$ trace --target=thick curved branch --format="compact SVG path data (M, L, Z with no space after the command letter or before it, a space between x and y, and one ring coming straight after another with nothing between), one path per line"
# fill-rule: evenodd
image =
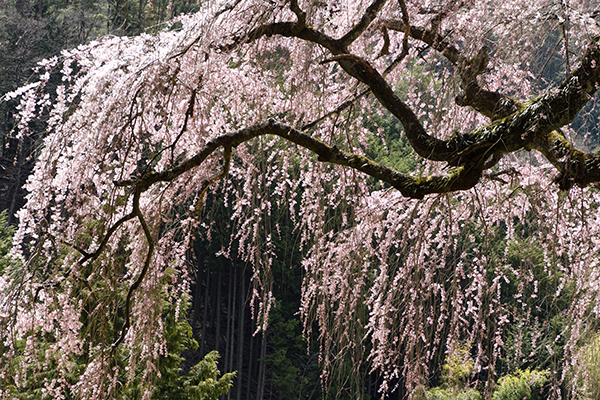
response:
M463 166L455 169L446 175L427 177L414 177L400 173L391 168L381 165L361 155L352 154L341 150L336 146L330 146L288 125L269 119L267 122L255 125L219 136L206 143L203 148L194 156L182 162L174 168L161 172L150 172L137 179L131 179L114 182L119 187L134 186L142 193L155 183L172 181L182 174L200 165L220 147L233 148L256 137L264 135L275 135L287 140L315 153L320 161L346 166L365 173L392 186L400 191L404 196L414 198L421 198L428 194L449 192L473 187L481 179L482 167L477 165Z
M296 24L295 30L299 31L303 29L306 25L306 13L302 10L301 9L298 3L298 0L291 0L290 5L290 9L295 13L298 19L298 20Z
M464 56L456 47L452 45L440 34L434 30L411 26L409 32L412 38L423 42L440 53L458 69L460 74L463 93L455 99L457 104L461 106L470 106L479 112L493 120L503 118L517 111L520 105L517 101L503 94L483 89L477 81L477 77L486 71L488 60L487 47L482 47L476 56L470 59ZM400 20L387 20L382 23L389 29L403 32L407 30L406 24Z
M595 182L600 182L600 153L588 153L575 149L571 143L563 135L559 128L571 122L579 111L583 108L600 87L600 38L596 38L596 42L590 45L583 57L580 64L554 93L545 99L546 109L541 110L547 127L541 126L536 130L534 139L529 147L541 151L559 171L556 181L562 189L569 189L575 184L582 186Z
M348 53L347 48L341 45L339 41L309 26L299 24L299 22L279 22L262 25L252 30L248 33L242 36L234 37L229 45L219 47L224 51L231 51L241 44L247 42L252 42L265 37L270 37L276 35L280 35L286 37L294 37L314 43L318 44L326 48L333 54L339 54Z
M555 130L537 140L532 147L542 152L551 163L558 169L559 173L554 180L562 190L568 190L574 185L578 185L584 187L592 183L600 182L600 153L587 153L574 148L559 130Z
M523 148L540 150L559 171L560 175L557 179L562 189L567 189L576 184L584 186L592 182L598 182L600 177L600 166L597 154L586 153L575 149L571 143L560 133L559 129L572 122L579 111L584 107L600 86L600 42L594 42L588 48L579 65L559 87L541 96L526 107L508 117L476 130L471 133L458 136L455 140L465 143L457 146L465 149L457 153L457 158L452 161L452 165L460 165L466 161L481 158L488 158L495 155L512 152Z
M401 9L402 15L402 20L404 24L405 29L404 30L404 35L402 43L402 54L407 55L408 53L408 39L410 35L411 26L409 16L408 10L404 0L399 0L399 4ZM389 37L388 40L389 42Z
M366 10L364 14L358 23L338 41L340 45L344 47L348 47L352 43L367 29L372 22L377 16L385 4L387 0L375 0Z
M369 26L377 16L387 0L376 0L368 7L360 20L352 29L339 39L335 39L306 25L306 13L300 9L297 0L291 0L290 8L298 18L298 22L283 22L267 24L261 26L254 29L245 35L234 38L232 44L223 48L225 50L230 50L234 48L244 41L254 41L264 36L282 35L288 37L295 37L322 45L334 54L348 53L347 47L354 42Z
M337 61L346 72L368 86L379 102L401 122L404 128L406 136L414 150L422 157L434 161L448 161L453 158L459 149L455 147L455 143L435 138L427 133L416 115L396 94L388 83L379 72L374 69L367 61L357 56L348 54L343 54L324 61L324 62Z
M340 113L352 105L358 100L363 97L371 93L371 89L367 88L352 98L347 100L338 106L333 110L302 126L300 130L304 131L309 129L317 125L328 118L332 116ZM385 71L381 74L384 78L396 68L408 54L408 44L403 48L402 53L390 64L386 67Z

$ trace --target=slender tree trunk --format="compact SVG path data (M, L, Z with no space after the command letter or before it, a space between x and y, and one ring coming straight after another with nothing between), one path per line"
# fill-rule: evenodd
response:
M232 304L231 317L230 315L231 325L230 345L229 348L230 348L229 355L230 355L229 362L229 371L233 371L234 357L235 328L236 310L237 281L237 271L234 264L232 262L232 269L231 273L233 276L233 287ZM231 396L232 390L229 390L227 396L228 400L231 400ZM239 381L239 376L237 380Z
M221 310L221 297L222 275L222 271L218 271L217 288L217 300L215 304L216 331L215 344L215 350L219 351L220 340Z
M207 267L204 270L206 275L205 281L204 300L204 306L202 322L200 354L203 358L205 356L206 332L208 321L208 313L210 293L210 275L211 277L210 271ZM204 269L204 267L204 257L202 257L202 265Z
M263 400L264 396L265 374L266 376L265 369L265 365L264 358L266 354L266 332L262 331L262 335L259 362L259 377L257 395L257 400Z
M230 351L230 338L232 326L231 325L231 318L232 314L231 310L232 306L232 271L231 262L226 262L229 266L228 277L227 302L227 310L226 319L227 323L225 339L225 344L224 342L225 349L225 353L223 358L224 362L224 371L230 371L229 365ZM223 395L222 394L221 399L228 397L230 391L229 390L227 396Z
M239 314L239 321L238 325L239 333L238 337L239 337L238 349L237 364L238 377L237 382L238 382L237 391L237 400L241 400L242 390L243 377L242 373L244 342L245 333L244 328L244 321L245 299L245 282L244 269L240 271L240 281L241 287L240 291ZM247 382L250 382L249 378Z
M191 324L193 332L197 332L200 328L202 323L201 318L201 309L202 291L201 287L204 285L203 278L204 271L203 268L203 262L201 257L194 257L195 263L195 283L193 297L192 296L193 303L192 307L193 313Z
M229 363L230 349L229 342L230 344L231 326L231 318L232 314L231 310L232 302L232 269L231 264L232 263L228 262L229 266L228 282L227 301L227 315L226 322L227 320L225 347L225 353L223 359L224 361L225 371L229 371Z
M253 355L254 349L254 345L255 339L254 335L251 336L250 349L249 353L250 355L249 360L248 379L248 383L246 393L246 400L250 400L250 390L252 379L253 368L254 362L254 353Z
M144 28L143 18L143 14L144 0L139 0L138 5L139 9L138 10L138 34L142 35L140 34L143 32Z

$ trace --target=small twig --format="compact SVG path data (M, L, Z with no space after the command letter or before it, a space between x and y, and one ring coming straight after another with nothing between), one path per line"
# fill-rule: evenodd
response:
M312 128L326 119L334 115L338 115L344 110L349 107L353 104L359 99L365 96L371 92L371 89L366 89L357 95L352 98L347 100L341 104L335 109L305 125L300 128L300 130L304 131L308 130Z
M179 140L182 136L187 130L188 123L190 118L193 117L195 104L196 101L197 91L201 84L202 80L202 75L199 78L197 87L192 89L191 95L185 115L184 122L182 127L178 135L172 143L172 144L167 147L162 151L169 149L171 150L171 162L173 162L174 154L174 150L175 146Z
M206 193L211 185L217 181L226 177L229 172L230 168L231 152L231 146L224 146L224 155L223 153L224 161L223 170L219 173L208 179L203 182L199 192L197 202L196 200L195 213L196 218L200 214L203 200Z
M406 5L404 0L399 0L399 4L401 9L402 15L402 19L405 26L403 41L403 45L402 52L408 54L408 39L410 35L410 29L411 31L409 16Z
M571 71L570 62L569 48L568 35L567 30L565 26L566 25L563 21L560 25L565 45L565 55L566 67L565 65L566 70L565 71L567 80L569 76Z
M513 167L506 169L493 173L487 173L483 175L486 178L503 183L504 184L509 183L499 177L505 175L507 175L513 178L520 175L520 173Z
M148 161L146 169L144 172L145 173L155 160L162 154L166 151L171 150L171 163L174 164L174 153L175 147L178 142L182 136L187 130L188 123L190 118L193 117L197 93L202 81L202 76L200 76L198 81L198 85L194 88L193 87L187 109L186 111L183 125L179 133L173 142L168 146L162 149L152 157L151 161Z
M326 58L318 63L322 65L336 61L345 60L351 60L356 62L362 65L363 64L368 64L366 60L363 59L363 58L353 54L341 54L328 58Z
M150 265L154 250L154 241L150 230L140 209L139 202L141 191L138 187L136 189L133 200L133 212L140 222L145 236L148 243L148 250L143 268L138 277L128 290L125 307L125 322L121 330L121 334L111 347L114 352L121 342L122 343L131 324L131 318L130 314L131 310L131 301L134 291L138 289L146 275Z

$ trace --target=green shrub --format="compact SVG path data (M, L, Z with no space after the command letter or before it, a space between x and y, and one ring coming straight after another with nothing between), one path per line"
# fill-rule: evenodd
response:
M443 367L442 379L444 383L441 387L432 388L426 392L425 400L481 400L482 396L477 390L466 387L466 381L473 372L474 368L474 363L470 355L470 343L457 345L452 352L448 355L447 360Z
M548 379L548 371L528 370L518 370L514 373L506 376L499 380L499 384L493 392L492 400L541 400L541 390Z
M482 400L482 394L473 388L468 388L466 384L467 380L474 370L474 364L469 352L469 344L456 346L452 353L448 356L443 368L442 380L444 382L442 386L433 388L425 391L420 387L416 392L414 398L418 400ZM542 400L541 391L549 376L548 371L527 370L517 370L517 371L500 379L490 400Z
M202 361L193 367L189 373L183 377L183 387L189 399L200 400L217 400L221 395L226 394L232 385L232 381L235 376L235 372L225 374L219 378L219 372L216 361L220 356L215 350L206 355Z
M473 389L464 389L458 393L448 389L437 388L433 388L427 392L427 400L481 400L482 398L481 394L477 390Z
M446 364L443 367L443 379L447 386L459 390L465 388L465 382L473 372L474 368L474 363L470 355L470 344L460 344L462 345L457 345L453 352L449 354Z

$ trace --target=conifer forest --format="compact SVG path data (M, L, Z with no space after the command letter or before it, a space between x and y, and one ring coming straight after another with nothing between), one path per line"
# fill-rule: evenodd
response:
M600 15L597 0L0 0L0 399L171 400L600 400Z

